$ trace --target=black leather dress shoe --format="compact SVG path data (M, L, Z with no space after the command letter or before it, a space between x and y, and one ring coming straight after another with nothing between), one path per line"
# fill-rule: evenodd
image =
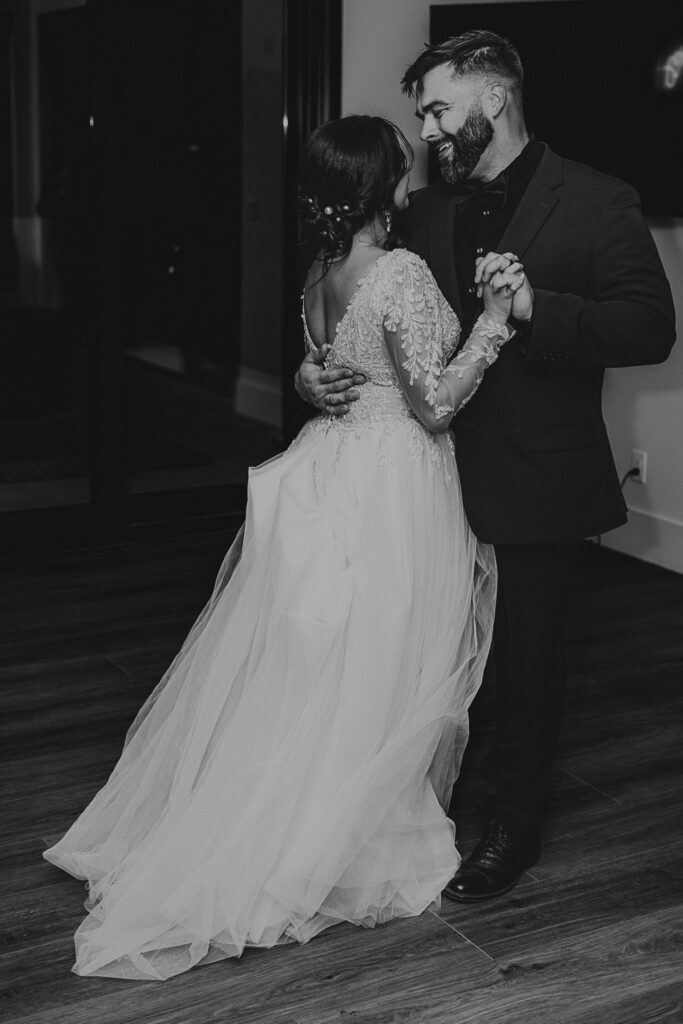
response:
M523 873L537 861L540 853L538 837L515 833L501 819L495 818L488 823L486 832L474 851L462 864L444 890L444 895L459 902L474 902L498 896L512 889Z

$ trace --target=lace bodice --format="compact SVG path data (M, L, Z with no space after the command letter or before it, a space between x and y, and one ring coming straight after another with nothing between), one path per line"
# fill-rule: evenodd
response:
M342 419L354 421L385 412L413 416L397 367L385 343L384 326L394 329L402 325L411 327L409 344L404 347L404 356L412 364L407 377L421 377L420 385L432 390L457 346L460 330L458 318L438 288L432 274L419 256L404 249L396 249L381 256L366 276L358 281L358 288L352 296L340 321L325 366L330 367L346 367L365 375L368 383L360 388L360 400L351 405L349 414ZM306 345L309 351L315 350L302 309ZM377 388L389 389L385 395L378 393Z
M482 379L486 367L496 360L500 347L511 335L506 326L492 320L485 313L477 320L467 342L453 359L460 335L460 321L440 291L425 261L407 250L397 249L380 257L365 278L361 279L339 323L326 362L327 368L344 367L366 376L366 382L358 388L359 399L350 403L346 415L323 414L312 419L298 437L303 439L311 430L326 434L331 430L342 447L350 438L363 436L369 427L379 428L378 462L390 471L391 460L386 451L385 438L402 422L407 428L407 443L411 456L421 460L427 452L449 477L453 452L451 435L437 439L446 431L453 415L472 397ZM308 330L302 296L302 313L306 346L313 352L316 348Z

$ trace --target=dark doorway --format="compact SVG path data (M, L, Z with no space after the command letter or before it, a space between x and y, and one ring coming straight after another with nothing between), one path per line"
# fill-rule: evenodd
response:
M33 0L0 0L0 105L0 519L2 543L48 546L121 538L132 532L175 532L237 523L243 516L248 468L278 453L304 418L293 410L291 377L303 346L297 307L301 264L296 235L296 165L302 140L317 123L339 113L342 0L256 0L248 6L221 0L80 0L42 14ZM264 132L268 137L268 159L260 160Z
M7 511L86 505L90 500L87 340L87 299L89 287L88 188L88 65L82 55L87 52L87 11L83 6L37 16L16 2L13 13L3 18L0 87L8 102L0 104L2 112L2 244L0 294L0 510Z
M241 6L217 0L97 0L93 4L96 65L94 80L99 277L98 326L102 388L109 379L116 382L107 399L118 406L106 411L102 430L116 428L118 437L103 486L125 494L130 516L171 518L177 515L218 513L243 506L247 467L272 455L281 445L279 430L239 414L235 404L236 382L241 363L240 309L242 176L241 171Z
M283 446L279 426L246 415L235 406L235 386L242 359L240 321L242 249L242 4L211 0L93 0L43 14L22 0L0 0L0 91L9 100L0 117L2 189L0 271L1 364L0 514L6 544L119 536L137 524L239 517L244 507L248 467L269 457Z

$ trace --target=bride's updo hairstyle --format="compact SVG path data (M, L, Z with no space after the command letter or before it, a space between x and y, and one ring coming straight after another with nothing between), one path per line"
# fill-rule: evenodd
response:
M302 160L299 197L303 242L317 244L325 273L332 262L342 259L349 253L354 235L368 222L373 221L378 215L394 212L393 194L401 179L412 168L413 152L401 130L393 123L379 116L351 115L321 125L309 136ZM388 249L395 247L398 240L391 232L383 246Z

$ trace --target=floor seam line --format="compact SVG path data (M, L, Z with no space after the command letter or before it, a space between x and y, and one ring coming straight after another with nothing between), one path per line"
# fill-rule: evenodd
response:
M126 675L128 679L134 682L136 681L134 676L124 667L117 662L114 657L110 655L105 653L105 659L111 663L115 667Z
M619 806L622 806L621 801L602 790L569 770L565 768L561 768L560 770L567 775L608 799L612 801Z
M494 958L470 939L463 933L452 925L435 911L433 910L429 912L439 921L455 933L466 942L471 945L486 957L489 961L494 962Z
M679 839L665 845L651 848L635 853L623 855L599 862L597 866L601 868L615 863L620 861L633 859L638 857L642 858L653 853L661 853L672 848L683 844L683 839ZM537 880L541 883L551 884L558 879L548 875L542 876Z

